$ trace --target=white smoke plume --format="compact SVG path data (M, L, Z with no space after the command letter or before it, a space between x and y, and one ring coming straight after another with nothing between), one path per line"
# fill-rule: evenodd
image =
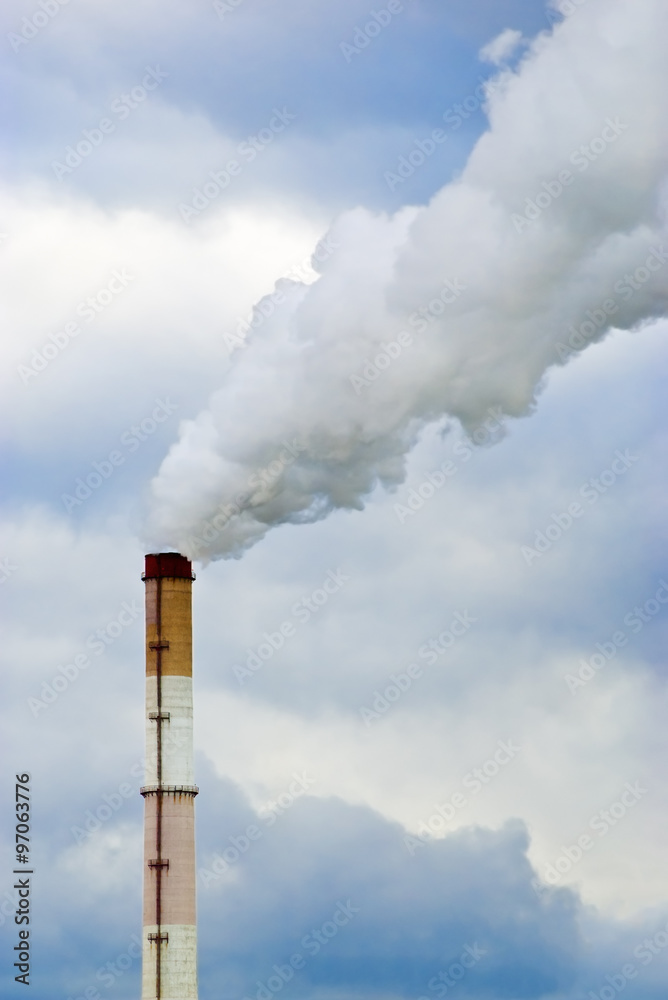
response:
M197 419L185 423L151 486L151 507L146 529L147 542L204 560L238 555L278 523L316 521L336 508L358 508L378 482L390 488L403 481L407 454L426 423L456 417L470 433L495 407L514 417L530 412L547 369L602 338L610 327L630 329L664 313L668 295L668 259L664 209L668 160L668 62L665 51L668 5L661 0L586 0L558 25L535 38L518 68L501 72L488 99L489 130L478 141L461 175L441 189L426 207L407 207L390 217L359 208L340 217L329 232L330 245L338 245L312 286L283 281L286 302L234 353L223 384Z

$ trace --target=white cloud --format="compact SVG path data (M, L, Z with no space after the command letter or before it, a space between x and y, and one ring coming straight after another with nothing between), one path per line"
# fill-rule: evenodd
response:
M575 326L586 345L602 338L611 324L629 329L661 313L665 308L662 193L667 163L655 132L668 88L656 86L667 70L655 24L666 12L653 0L645 0L630 15L624 3L592 2L551 36L540 35L517 75L509 74L490 98L491 130L480 139L461 177L444 187L424 210L405 209L391 218L357 210L340 217L330 231L342 248L325 264L321 280L308 289L295 288L289 302L240 353L207 409L185 424L154 482L146 536L151 545L170 546L203 559L238 554L278 523L314 521L338 507L357 508L376 485L402 482L407 456L422 425L451 414L473 430L494 406L515 417L531 411L547 368L563 360L563 343ZM626 289L624 275L637 273L644 279ZM299 456L285 452L285 442L299 443ZM613 59L625 66L625 73L608 72ZM584 79L576 68L586 61L590 71Z
M483 47L481 49L479 53L479 58L483 61L499 66L508 61L515 53L523 40L522 32L518 30L507 28Z
M14 423L14 440L26 454L59 456L71 466L71 481L116 446L123 431L149 414L156 398L168 396L179 404L175 422L194 410L203 387L213 387L229 363L230 350L225 340L250 313L255 300L272 291L277 276L287 273L303 274L323 223L290 205L213 204L196 228L186 226L178 217L168 220L144 210L106 211L68 197L55 200L43 188L4 188L0 212L7 226L2 285L6 334L2 342L4 427ZM79 334L68 338L66 324L75 324ZM106 290L110 282L121 291L110 296ZM99 297L92 313L85 300ZM125 285L113 276L115 272L126 275Z

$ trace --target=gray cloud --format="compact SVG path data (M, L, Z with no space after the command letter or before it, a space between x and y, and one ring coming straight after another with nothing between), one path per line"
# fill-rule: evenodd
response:
M248 805L231 782L217 780L205 762L199 761L200 782L208 789L199 811L200 978L202 991L233 997L255 997L280 970L297 969L290 979L289 995L440 996L444 982L465 997L575 998L617 972L625 957L635 964L640 998L650 1000L661 977L660 961L648 967L634 951L666 923L660 914L630 927L586 912L570 889L535 889L536 874L527 859L528 835L522 823L512 820L496 831L473 827L408 851L406 830L368 808L303 794L270 825ZM51 859L57 873L41 906L46 915L59 910L58 931L42 944L50 969L50 987L82 991L89 985L108 995L104 972L132 944L130 908L138 904L138 891L129 884L127 860L140 846L140 825L134 818L118 816L86 841ZM115 976L113 996L129 997L138 979L139 962L134 960L123 978ZM96 914L96 926L105 926L105 942L88 936L80 925L82 914ZM116 880L86 887L86 878L104 861ZM67 883L78 890L76 908L65 894ZM72 968L72 955L85 948L86 960ZM49 995L38 981L36 996ZM105 899L102 925L97 911Z

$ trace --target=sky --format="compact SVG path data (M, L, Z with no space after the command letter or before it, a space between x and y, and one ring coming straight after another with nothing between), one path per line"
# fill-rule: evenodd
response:
M14 976L14 775L31 773L33 886L31 996L36 1000L128 1000L140 990L144 674L143 553L174 549L192 557L200 997L221 1000L567 1000L664 998L668 961L668 867L665 862L668 566L665 557L665 380L668 280L665 6L660 0L391 0L369 1L171 0L6 0L0 13L4 125L0 139L1 426L0 591L2 606L0 969L3 996L22 995ZM335 913L341 928L317 943ZM88 650L90 667L71 666Z

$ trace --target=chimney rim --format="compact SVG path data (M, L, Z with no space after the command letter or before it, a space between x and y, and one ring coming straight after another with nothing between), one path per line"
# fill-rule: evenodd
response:
M192 570L192 562L180 553L173 551L150 553L145 554L145 569L142 575L142 580L169 578L195 580L195 575Z

